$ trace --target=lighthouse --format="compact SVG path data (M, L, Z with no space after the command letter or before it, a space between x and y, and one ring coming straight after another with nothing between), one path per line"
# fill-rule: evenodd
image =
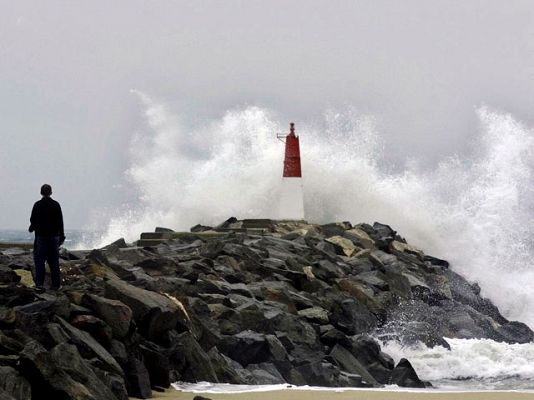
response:
M283 169L283 175L281 183L279 217L280 219L299 220L304 219L303 189L302 178L299 137L295 135L295 124L290 122L290 132L286 135L277 135L278 138L285 143L285 153Z

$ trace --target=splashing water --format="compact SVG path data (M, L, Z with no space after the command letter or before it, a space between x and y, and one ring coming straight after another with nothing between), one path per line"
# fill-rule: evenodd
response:
M421 379L428 380L441 389L457 389L486 390L497 389L534 390L534 343L512 344L500 343L486 339L452 339L446 338L452 349L450 351L440 346L428 348L423 344L411 348L403 347L398 343L392 341L383 346L383 350L393 357L396 363L404 357L409 359Z
M534 210L530 204L534 198L530 184L532 171L533 133L510 116L479 109L480 133L474 153L466 161L456 157L445 159L433 170L423 170L412 164L396 174L383 169L385 155L373 119L350 110L343 113L328 112L320 125L298 123L301 138L306 220L319 223L346 219L354 223L378 221L392 225L412 244L451 262L454 269L469 279L479 281L485 295L494 301L507 317L524 321L534 327L534 315L528 312L534 305L534 295L527 284L534 281L534 269L530 265L534 250L531 238L534 230L528 222ZM283 148L274 133L286 131L285 124L280 125L269 111L256 107L228 111L223 118L196 130L187 129L166 106L140 92L135 92L143 103L150 134L135 136L131 148L131 166L126 173L127 179L139 193L139 204L110 220L107 233L100 244L105 244L120 237L133 241L144 231L153 230L157 225L186 230L196 223L217 224L229 217L248 218L274 216L278 205L277 191L281 181Z

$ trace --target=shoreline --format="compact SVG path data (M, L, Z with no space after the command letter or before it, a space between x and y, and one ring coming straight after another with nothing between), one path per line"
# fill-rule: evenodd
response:
M423 390L414 390L362 389L354 388L350 389L340 388L310 389L296 389L234 392L228 393L213 393L209 391L183 391L170 388L163 392L153 392L153 399L191 400L196 396L200 396L214 400L270 400L274 398L278 400L353 400L357 399L374 400L472 400L529 400L534 399L534 392L522 391L457 391Z

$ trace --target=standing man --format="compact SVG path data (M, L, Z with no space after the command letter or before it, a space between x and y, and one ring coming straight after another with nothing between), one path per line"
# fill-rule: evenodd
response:
M65 239L62 211L59 203L51 198L52 190L50 185L44 184L41 188L42 199L36 202L33 207L30 220L29 232L35 232L34 250L35 274L35 282L37 290L44 291L45 267L45 260L50 268L52 283L51 289L55 290L59 289L61 284L59 264L59 248Z

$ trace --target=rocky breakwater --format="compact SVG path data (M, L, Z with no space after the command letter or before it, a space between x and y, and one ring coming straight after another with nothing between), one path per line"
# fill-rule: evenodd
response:
M338 223L313 225L302 222L264 222L264 226L247 229L245 221L229 220L217 228L195 226L190 233L165 232L166 239L153 247L128 246L122 239L102 249L62 253L63 289L39 294L31 287L31 254L28 250L6 249L0 255L0 399L126 399L130 396L149 398L152 390L168 387L172 381L203 381L248 384L290 383L295 385L377 387L386 384L416 387L425 387L407 359L396 364L381 348L376 339L400 341L408 345L421 341L430 346L449 346L445 338L489 338L499 341L524 343L533 340L534 334L525 324L507 321L489 301L480 296L480 288L452 271L447 262L427 255L410 245L387 225Z

